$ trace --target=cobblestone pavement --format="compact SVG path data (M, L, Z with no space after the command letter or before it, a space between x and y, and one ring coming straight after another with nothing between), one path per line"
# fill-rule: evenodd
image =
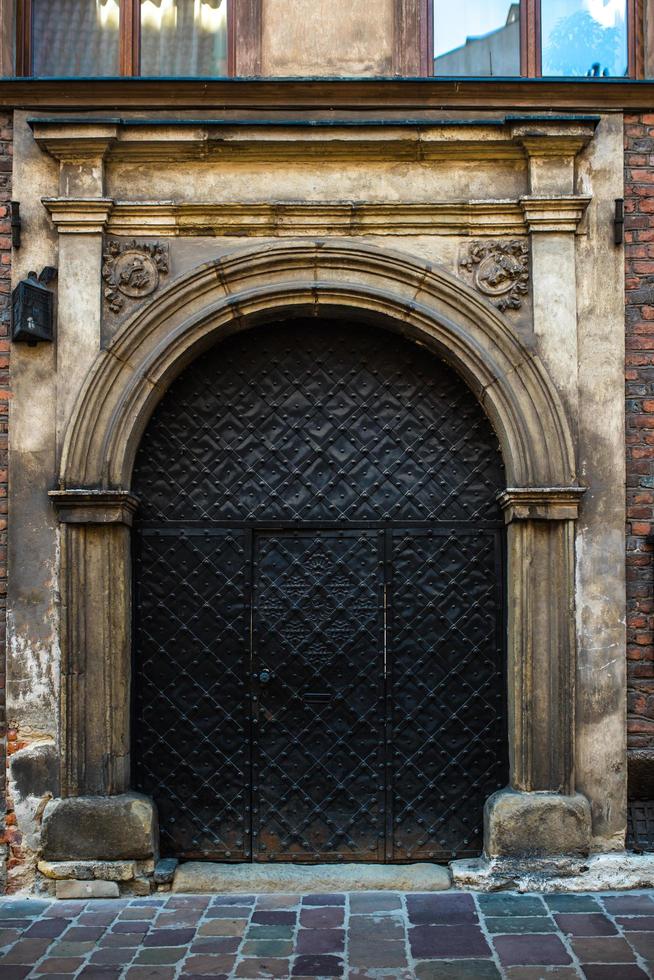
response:
M654 892L557 895L471 894L460 892L410 894L357 892L348 894L231 896L183 896L179 895L85 902L0 899L0 978L4 979L82 977L86 980L179 980L183 978L331 977L465 980L469 978L510 978L516 980L583 978L590 980L631 980L654 976Z

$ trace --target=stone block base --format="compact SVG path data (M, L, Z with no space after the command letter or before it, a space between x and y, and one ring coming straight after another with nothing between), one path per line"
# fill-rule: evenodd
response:
M55 880L66 880L73 879L82 881L99 880L120 882L133 880L137 873L136 863L132 861L64 861L56 862L40 860L37 865L38 871L46 877Z
M590 849L591 827L591 814L589 801L580 794L570 796L541 792L526 793L509 790L502 790L492 795L486 802L484 816L484 853L487 858L509 857L515 859L553 857L559 855L587 855Z
M87 900L92 899L111 899L119 897L119 888L117 883L113 881L89 881L69 879L56 881L56 898L64 900L77 899Z
M278 863L264 864L222 864L207 862L189 862L180 864L175 871L172 888L175 893L279 893L300 894L366 890L381 891L385 890L426 892L447 890L451 883L448 869L434 864L386 865L360 863L337 865L332 864L304 865Z
M568 893L638 889L654 887L654 855L638 855L628 852L612 853L597 854L585 860L580 858L522 859L505 858L460 860L451 862L450 867L453 887L481 891L496 891L507 890L523 893L537 892L546 893Z
M45 862L62 862L151 860L157 856L158 834L156 811L152 800L140 794L125 794L109 797L72 797L51 800L44 810L41 835L42 856Z

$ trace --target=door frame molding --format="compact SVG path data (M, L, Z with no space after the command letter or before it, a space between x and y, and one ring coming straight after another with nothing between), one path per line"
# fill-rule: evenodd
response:
M355 318L390 328L429 347L458 373L477 396L499 436L510 489L500 498L508 527L508 634L510 802L517 792L537 819L516 821L512 833L499 837L492 829L502 818L502 805L486 806L486 850L518 854L540 846L546 854L550 830L547 814L562 810L570 817L556 844L557 849L586 850L590 834L589 802L574 793L574 704L575 700L574 529L584 488L578 487L572 430L565 408L543 364L496 308L453 275L403 253L345 241L287 241L243 247L189 272L136 312L98 355L78 399L63 442L58 489L51 495L60 519L62 619L61 795L67 796L113 795L129 790L129 696L131 653L131 473L138 444L155 406L174 378L198 355L229 334L284 315Z

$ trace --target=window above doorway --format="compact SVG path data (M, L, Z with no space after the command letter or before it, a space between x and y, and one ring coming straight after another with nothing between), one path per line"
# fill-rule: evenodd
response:
M610 77L614 78L637 77L640 73L636 55L637 15L642 13L638 0L460 0L454 7L449 0L433 0L432 14L434 47L433 74L439 76L496 77L526 76L531 77Z
M231 74L231 31L230 0L18 0L17 19L16 74L37 77L115 77L119 75L137 75L153 77L223 77Z
M314 22L313 33L322 36L327 49L321 68L286 71L288 59L279 55L294 31L274 29L274 0L0 0L0 16L10 38L15 7L15 62L3 74L41 78L67 78L137 76L152 78L223 78L232 76L289 75L339 76L339 53L353 47L346 17L333 13L328 35ZM645 14L654 0L458 0L393 0L384 20L380 15L371 27L362 71L343 70L343 74L491 78L544 77L557 78L641 78L654 76L644 63L654 63L654 18ZM285 18L297 9L302 26L294 35L302 43L306 26L299 13L307 4L284 0ZM376 44L396 52L389 58L383 51L375 61ZM341 22L343 38L336 37Z

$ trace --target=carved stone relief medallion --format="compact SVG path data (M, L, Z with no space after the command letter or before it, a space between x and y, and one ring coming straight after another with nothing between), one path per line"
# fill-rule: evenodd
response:
M500 311L520 308L523 297L528 293L529 271L529 247L527 242L519 240L505 241L490 240L474 242L469 246L467 255L460 262L460 266L472 273L472 283L478 291L489 298Z
M112 240L107 241L103 256L102 278L104 282L104 299L112 313L117 314L123 310L126 298L132 300L140 300L152 294L158 288L161 276L169 273L169 252L167 243Z

